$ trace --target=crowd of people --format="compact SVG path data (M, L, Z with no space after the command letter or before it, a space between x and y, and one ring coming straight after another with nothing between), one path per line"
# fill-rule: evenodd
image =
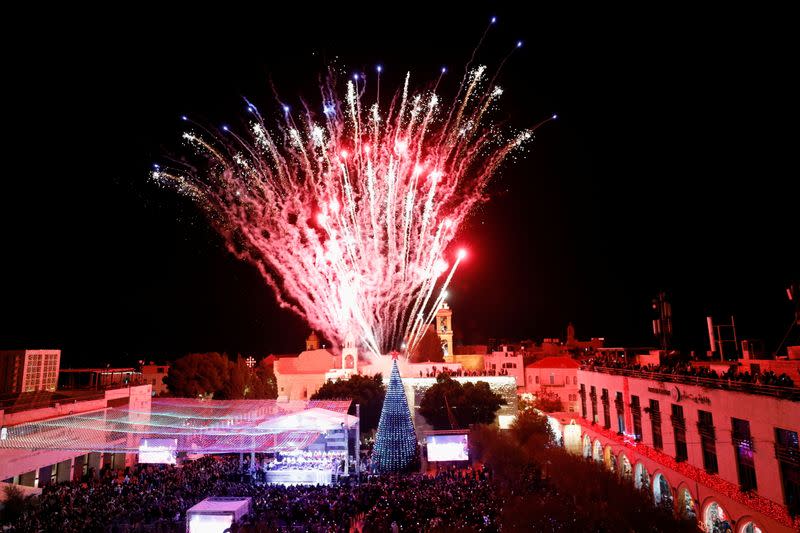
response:
M90 470L82 481L66 482L45 486L40 496L27 499L19 520L7 527L9 533L50 531L87 533L96 532L108 533L141 531L156 532L184 532L187 510L208 496L243 496L252 498L253 512L233 529L240 532L283 531L325 532L424 531L443 524L454 530L498 531L500 504L487 476L480 471L440 472L433 476L414 474L381 477L369 476L360 483L350 481L328 486L303 486L285 487L254 482L246 473L248 467L240 465L238 456L211 456L174 466L164 465L143 465L116 471L106 467L96 473Z
M463 368L451 369L447 367L439 368L433 366L428 369L419 371L419 377L437 378L440 375L444 375L450 377L474 377L497 376L504 376L509 375L507 369L495 370L477 370L471 371Z
M656 365L652 364L643 365L632 361L622 361L612 356L595 355L583 361L587 370L616 369L698 378L718 381L720 385L731 382L784 387L795 387L794 380L786 373L777 374L771 370L752 373L748 371L740 372L737 365L732 365L724 372L720 372L705 365L694 365L690 362L686 363L664 363Z

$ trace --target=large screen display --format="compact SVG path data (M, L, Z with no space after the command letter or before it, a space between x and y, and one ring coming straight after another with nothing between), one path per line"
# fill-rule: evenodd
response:
M177 439L142 439L139 448L139 463L169 464L176 464Z
M465 433L460 435L431 435L427 437L427 449L429 461L461 461L468 460L468 437Z

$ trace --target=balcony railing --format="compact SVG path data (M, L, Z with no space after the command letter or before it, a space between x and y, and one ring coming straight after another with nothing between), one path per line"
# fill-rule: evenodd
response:
M792 401L800 401L800 387L785 387L742 382L733 380L707 378L688 375L662 373L597 366L582 365L581 370L646 379L663 382L681 383L681 384L734 391L752 394L758 394L771 396Z

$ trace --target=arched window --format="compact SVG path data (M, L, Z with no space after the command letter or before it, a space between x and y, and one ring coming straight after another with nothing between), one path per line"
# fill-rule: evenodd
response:
M583 455L586 459L587 458L591 457L591 440L588 434L584 436L583 449Z
M762 530L755 522L749 521L742 527L741 532L742 533L762 533Z
M622 453L619 458L619 463L620 475L623 479L628 480L632 480L633 476L632 466L629 460L626 455Z
M707 533L724 533L732 530L728 516L723 507L716 502L712 502L706 509L704 519L704 523Z
M667 508L672 508L673 498L669 484L664 476L659 473L654 477L653 484L653 489L654 499L657 504Z
M640 462L635 465L634 471L634 485L637 489L641 490L645 490L649 489L650 483L649 475L647 471L645 466Z
M695 503L689 491L685 486L679 491L678 508L677 510L680 517L689 520L696 520L697 516Z

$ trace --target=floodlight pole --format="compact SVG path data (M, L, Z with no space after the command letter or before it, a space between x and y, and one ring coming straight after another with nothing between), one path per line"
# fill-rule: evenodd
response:
M345 456L344 471L344 475L349 478L349 467L350 463L349 454L349 434L350 430L349 419L349 415L347 411L344 411L345 422L342 424L345 432Z
M356 424L355 447L355 462L357 482L360 483L360 475L361 471L360 464L360 404L356 403L356 417L357 419Z

